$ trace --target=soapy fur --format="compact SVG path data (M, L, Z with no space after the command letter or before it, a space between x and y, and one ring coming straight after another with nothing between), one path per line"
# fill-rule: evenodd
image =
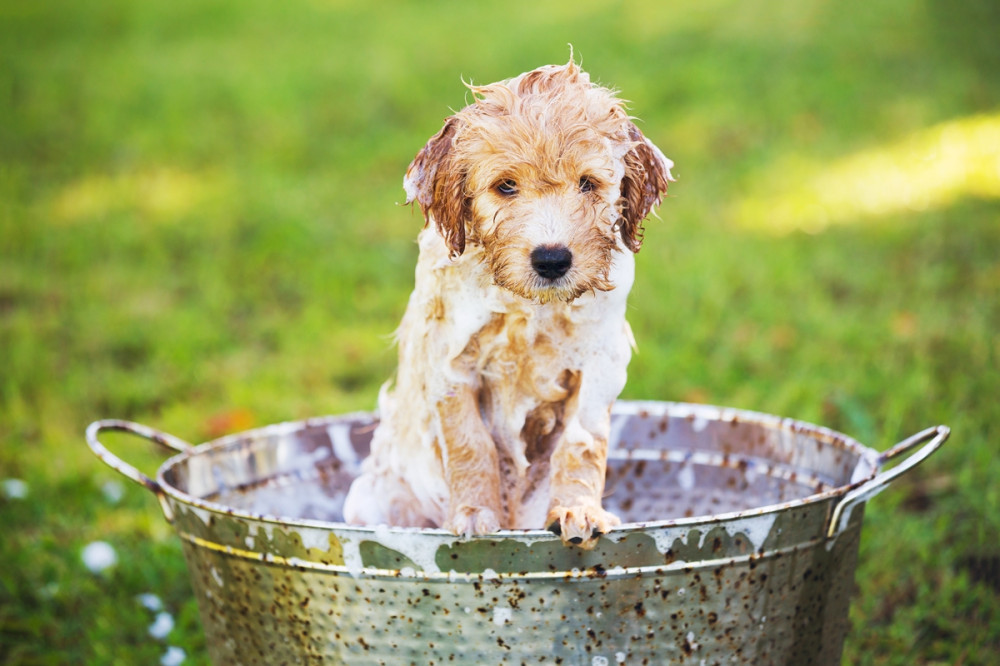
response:
M394 387L384 386L379 398L380 419L363 472L351 487L345 506L345 520L356 524L443 527L457 534L482 535L501 529L554 529L567 542L587 548L620 520L602 508L611 407L624 385L633 341L624 313L645 217L665 194L672 164L636 127L613 92L595 84L572 60L564 66L545 66L504 82L470 87L475 102L451 116L414 159L403 179L408 201L418 203L428 223L420 234L415 286L398 330L399 364Z

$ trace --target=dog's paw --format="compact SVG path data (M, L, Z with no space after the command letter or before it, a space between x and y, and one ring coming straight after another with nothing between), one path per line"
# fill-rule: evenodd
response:
M478 506L461 505L451 511L449 516L443 527L447 530L457 535L464 536L484 535L498 531L501 527L500 523L496 514L493 510L486 507Z
M555 506L550 510L546 522L549 530L560 536L565 544L576 545L586 550L592 549L596 544L599 537L621 522L618 517L598 506L579 505L569 507Z

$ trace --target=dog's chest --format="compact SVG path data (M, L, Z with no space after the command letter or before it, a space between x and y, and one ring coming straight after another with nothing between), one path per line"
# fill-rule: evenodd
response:
M489 322L478 333L473 347L477 353L476 365L480 380L491 392L505 394L508 400L516 402L526 399L534 403L558 402L567 398L568 376L581 365L576 357L577 347L572 341L575 325L569 308L560 304L541 308L513 309L500 313L494 313Z

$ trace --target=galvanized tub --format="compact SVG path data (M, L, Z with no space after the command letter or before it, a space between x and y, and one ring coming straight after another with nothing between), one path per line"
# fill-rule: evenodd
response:
M798 421L728 408L661 402L618 402L614 410L605 504L625 521L589 551L567 546L548 531L507 531L484 537L460 538L440 530L353 527L340 522L343 497L367 451L375 420L371 414L350 414L276 425L236 434L193 447L175 437L133 423L110 420L92 423L87 432L88 445L106 463L152 491L182 540L213 661L217 664L463 664L528 663L604 665L619 664L840 664L865 501L938 449L950 434L946 426L930 427L881 454L840 433ZM161 465L154 481L109 452L97 439L102 430L125 430L181 452Z

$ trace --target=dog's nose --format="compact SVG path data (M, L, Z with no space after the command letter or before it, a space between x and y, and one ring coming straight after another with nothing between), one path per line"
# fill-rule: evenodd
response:
M536 273L543 278L554 280L560 278L568 271L572 264L572 254L569 249L561 245L538 246L532 251L530 256L532 265Z

